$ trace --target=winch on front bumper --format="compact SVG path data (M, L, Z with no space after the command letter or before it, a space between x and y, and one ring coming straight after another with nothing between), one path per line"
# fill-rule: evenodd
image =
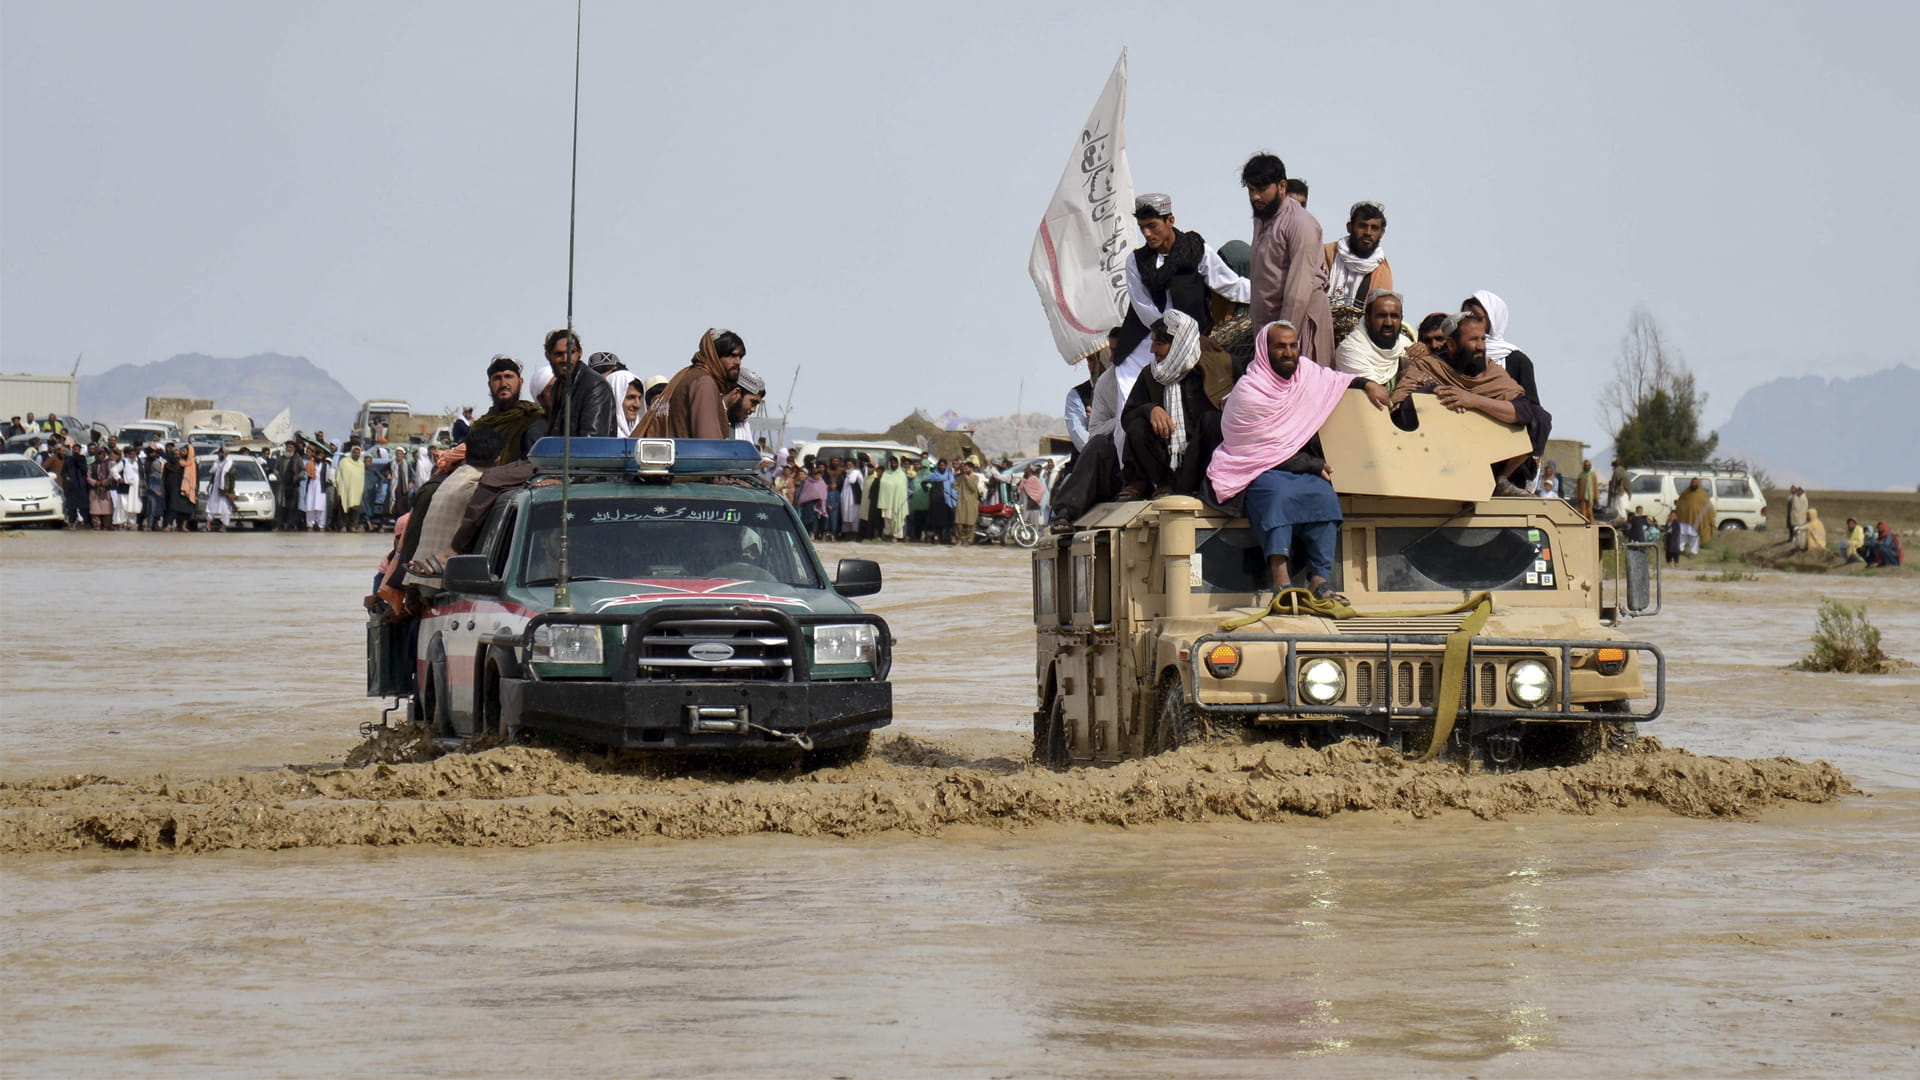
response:
M1229 632L1203 635L1185 649L1187 700L1202 713L1282 721L1339 719L1381 732L1435 718L1447 634L1381 633L1298 634ZM1665 709L1665 662L1660 648L1648 642L1542 638L1472 637L1467 644L1456 720L1471 737L1526 721L1654 720ZM1264 647L1278 654L1279 677L1265 680L1239 678L1240 662L1227 671L1213 654L1222 645L1231 647L1244 664L1248 646ZM1651 706L1636 712L1629 703L1646 700L1642 675L1650 658L1653 671ZM1265 674L1273 656L1256 665Z
M546 613L533 618L515 640L520 658L534 657L540 629L567 625L615 628L618 652L598 677L558 677L521 662L518 676L499 680L500 717L506 729L527 728L621 749L737 749L832 746L891 723L891 637L884 619L868 613L791 614L773 607L665 604L640 613ZM811 628L852 625L872 626L873 654L865 664L816 664Z

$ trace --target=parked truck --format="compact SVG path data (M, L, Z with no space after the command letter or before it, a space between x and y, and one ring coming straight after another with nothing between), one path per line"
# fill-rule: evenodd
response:
M77 414L77 399L76 378L69 376L26 374L0 374L0 420L8 420L15 416L24 417L30 412L40 418L50 415L71 416Z

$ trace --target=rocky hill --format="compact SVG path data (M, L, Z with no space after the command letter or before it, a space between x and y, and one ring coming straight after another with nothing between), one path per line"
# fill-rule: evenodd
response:
M178 355L163 361L140 365L124 364L95 376L82 376L78 381L79 412L83 418L117 424L142 418L147 396L213 399L217 407L245 411L257 425L266 425L282 408L291 408L294 427L307 431L346 432L358 410L359 400L325 371L305 358L266 353L240 358L218 358L196 353Z
M1783 484L1796 477L1807 487L1873 491L1890 490L1912 491L1920 482L1920 430L1907 412L1920 397L1920 369L1904 363L1871 375L1831 379L1816 375L1777 379L1751 389L1738 401L1729 420L1719 428L1722 446L1747 450Z

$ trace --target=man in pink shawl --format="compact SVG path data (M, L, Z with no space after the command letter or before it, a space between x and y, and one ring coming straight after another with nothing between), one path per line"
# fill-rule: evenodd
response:
M1256 338L1254 359L1225 401L1221 423L1222 441L1207 470L1217 500L1226 501L1244 493L1246 514L1268 562L1271 587L1277 592L1293 583L1289 565L1296 539L1300 541L1308 586L1316 596L1328 597L1337 530L1342 515L1316 435L1349 388L1362 388L1376 408L1385 409L1389 397L1383 385L1302 360L1297 329L1282 320L1266 324Z
M1250 316L1254 326L1263 326L1272 321L1287 321L1299 330L1301 353L1323 366L1332 367L1335 357L1334 326L1327 286L1328 277L1321 226L1303 205L1285 195L1287 177L1284 162L1272 154L1260 153L1247 160L1242 175L1254 217L1254 237L1252 246Z

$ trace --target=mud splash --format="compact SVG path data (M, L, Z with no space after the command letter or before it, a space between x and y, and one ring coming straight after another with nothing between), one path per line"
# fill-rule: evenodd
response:
M1839 770L1823 761L1706 757L1667 748L1651 738L1577 766L1500 774L1470 773L1454 765L1416 763L1378 745L1349 741L1319 751L1274 744L1213 744L1109 768L1052 772L1010 756L981 756L911 736L894 735L865 760L843 768L737 777L632 770L602 757L515 746L441 756L432 761L175 780L163 775L133 781L93 774L0 784L0 852L19 853L102 849L178 852L358 845L522 846L640 838L695 839L765 833L850 837L899 832L931 836L956 825L1016 830L1047 823L1131 826L1224 819L1266 822L1358 812L1426 817L1459 812L1486 819L1541 813L1590 814L1653 806L1687 817L1741 817L1784 802L1823 803L1856 790Z

